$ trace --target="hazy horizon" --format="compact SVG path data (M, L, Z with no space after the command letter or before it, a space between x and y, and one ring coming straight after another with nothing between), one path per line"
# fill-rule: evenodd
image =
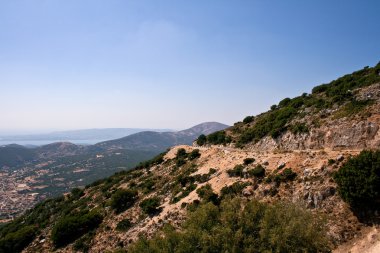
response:
M167 128L181 130L203 122L215 121L230 125L249 115L254 115L267 110L271 105L286 97L293 97L309 91L313 87L364 67L376 65L380 59L380 23L378 19L379 1L320 1L316 2L288 1L135 1L59 0L55 1L39 0L31 1L0 1L0 133L9 132L38 133L49 131L102 128Z

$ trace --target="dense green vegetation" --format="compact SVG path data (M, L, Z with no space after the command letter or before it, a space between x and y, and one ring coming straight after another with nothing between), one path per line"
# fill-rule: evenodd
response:
M138 193L136 190L128 189L127 190L123 189L119 189L112 195L111 200L111 207L117 212L115 213L120 213L126 210L132 206L136 201L138 197Z
M338 186L338 191L342 198L355 208L375 207L380 205L380 151L365 151L367 150L361 152L357 157L349 158L346 163L342 165L338 172L333 176Z
M20 145L12 144L13 145L0 146L0 169L4 166L12 167L16 166L21 165L26 162L31 161L37 158L37 156L36 152L32 149L27 148Z
M287 98L280 101L278 105L273 105L269 111L255 117L249 116L243 120L244 125L237 124L232 128L232 132L238 133L237 137L233 138L239 148L250 142L257 142L265 136L271 136L273 139L279 136L285 131L289 130L295 134L308 133L310 127L301 122L291 125L292 120L302 115L303 108L310 108L314 109L314 114L321 110L331 108L335 105L343 106L337 113L336 117L346 117L358 114L367 106L372 104L372 101L369 99L361 101L356 100L353 91L357 88L364 87L380 81L380 63L372 68L367 67L363 69L342 77L328 84L321 85L314 88L311 95L305 93L300 96L291 99ZM214 144L210 139L210 134L205 140L203 137L202 142L207 143ZM224 136L225 139L229 139L229 136ZM211 139L215 141L215 135ZM224 144L217 142L216 144Z
M210 202L200 205L189 217L179 232L171 227L167 227L160 233L149 240L142 238L129 248L127 252L134 253L179 252L183 253L212 252L301 252L330 252L326 233L326 229L324 221L314 216L309 212L291 204L285 203L280 203L273 205L265 204L254 201L246 201L239 198L223 200L219 206Z
M380 62L374 68L367 67L363 68L363 69L344 76L333 81L328 84L324 84L317 86L312 89L312 94L319 94L323 92L330 98L332 98L332 101L343 101L351 96L351 91L357 88L364 87L375 83L380 81Z
M224 145L231 142L232 141L231 137L228 136L224 130L222 130L213 133L207 136L201 135L197 140L197 144L201 146L207 143L215 145Z
M21 252L34 238L36 234L37 230L35 226L29 225L30 226L25 226L14 232L10 232L0 239L0 251L1 253L12 252Z
M23 248L27 246L35 237L41 229L45 228L54 214L67 210L63 207L70 208L75 205L67 205L65 202L63 197L59 197L61 198L51 199L43 202L37 205L31 210L27 211L24 215L18 218L12 222L5 225L0 228L0 252L15 252L13 253L21 252Z
M81 212L62 217L55 225L52 230L51 238L53 242L56 247L61 247L66 245L74 241L83 235L94 229L96 229L102 221L103 217L98 211L94 210L90 212Z

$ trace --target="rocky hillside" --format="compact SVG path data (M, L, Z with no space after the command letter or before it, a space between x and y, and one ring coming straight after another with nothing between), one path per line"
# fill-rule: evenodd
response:
M379 150L380 86L380 64L372 68L365 68L327 84L314 88L312 94L304 94L296 98L283 100L269 111L257 116L249 116L228 129L202 136L191 146L177 146L128 172L120 172L109 178L95 182L84 189L76 189L63 197L43 202L14 221L0 228L0 249L4 252L226 252L328 252L333 249L337 252L375 252L379 247L379 211L380 152L362 152L363 149Z

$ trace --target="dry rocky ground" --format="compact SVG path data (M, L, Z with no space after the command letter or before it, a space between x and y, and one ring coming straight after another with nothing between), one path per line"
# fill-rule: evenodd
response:
M210 147L208 148L200 148L201 157L195 161L197 171L192 174L207 174L211 168L217 170L206 183L198 184L197 188L207 183L211 185L214 191L219 194L222 188L232 184L237 181L249 182L249 186L243 190L243 195L248 198L254 198L269 202L280 200L292 201L323 215L329 220L330 230L329 235L337 245L356 237L356 245L348 244L341 247L335 252L344 252L352 246L352 252L375 252L377 246L370 247L366 244L375 244L379 234L376 228L371 229L360 223L347 206L336 193L336 186L331 177L332 173L338 169L339 165L350 156L356 155L361 151L356 149L338 150L296 150L284 152L263 152L222 147ZM137 239L140 234L151 236L167 222L178 225L185 219L184 203L190 203L199 198L195 190L176 203L172 203L170 194L164 196L162 204L162 211L154 217L142 216L138 205L118 215L107 216L100 230L96 235L93 242L93 246L90 252L103 252L116 248L120 245L126 246ZM298 174L294 181L283 183L279 186L274 183L259 182L251 178L247 179L229 176L226 171L241 163L245 158L255 158L255 162L250 167L261 164L265 167L267 176L276 170L277 172L279 167L290 168ZM131 219L136 225L126 232L116 231L117 223L126 218ZM169 178L171 168L160 165L152 168L150 174ZM198 147L184 146L178 146L171 149L166 156L165 160L173 159L179 148L184 148L189 152ZM40 249L51 249L50 240L42 240L33 244ZM58 252L72 252L71 246L57 251ZM31 245L25 252L34 252L35 248ZM337 162L329 165L328 159L333 159ZM127 184L119 186L127 188ZM354 250L360 247L359 251Z

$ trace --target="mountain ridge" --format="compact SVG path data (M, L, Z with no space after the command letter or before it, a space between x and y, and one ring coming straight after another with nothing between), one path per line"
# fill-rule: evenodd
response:
M180 144L190 144L197 139L199 135L204 134L210 134L210 133L222 130L229 126L216 122L205 122L184 130L173 132L159 132L147 131L141 132L118 139L99 143L95 144L95 146L108 149L131 149L131 148L143 150L153 150L159 152L163 152L167 148Z

